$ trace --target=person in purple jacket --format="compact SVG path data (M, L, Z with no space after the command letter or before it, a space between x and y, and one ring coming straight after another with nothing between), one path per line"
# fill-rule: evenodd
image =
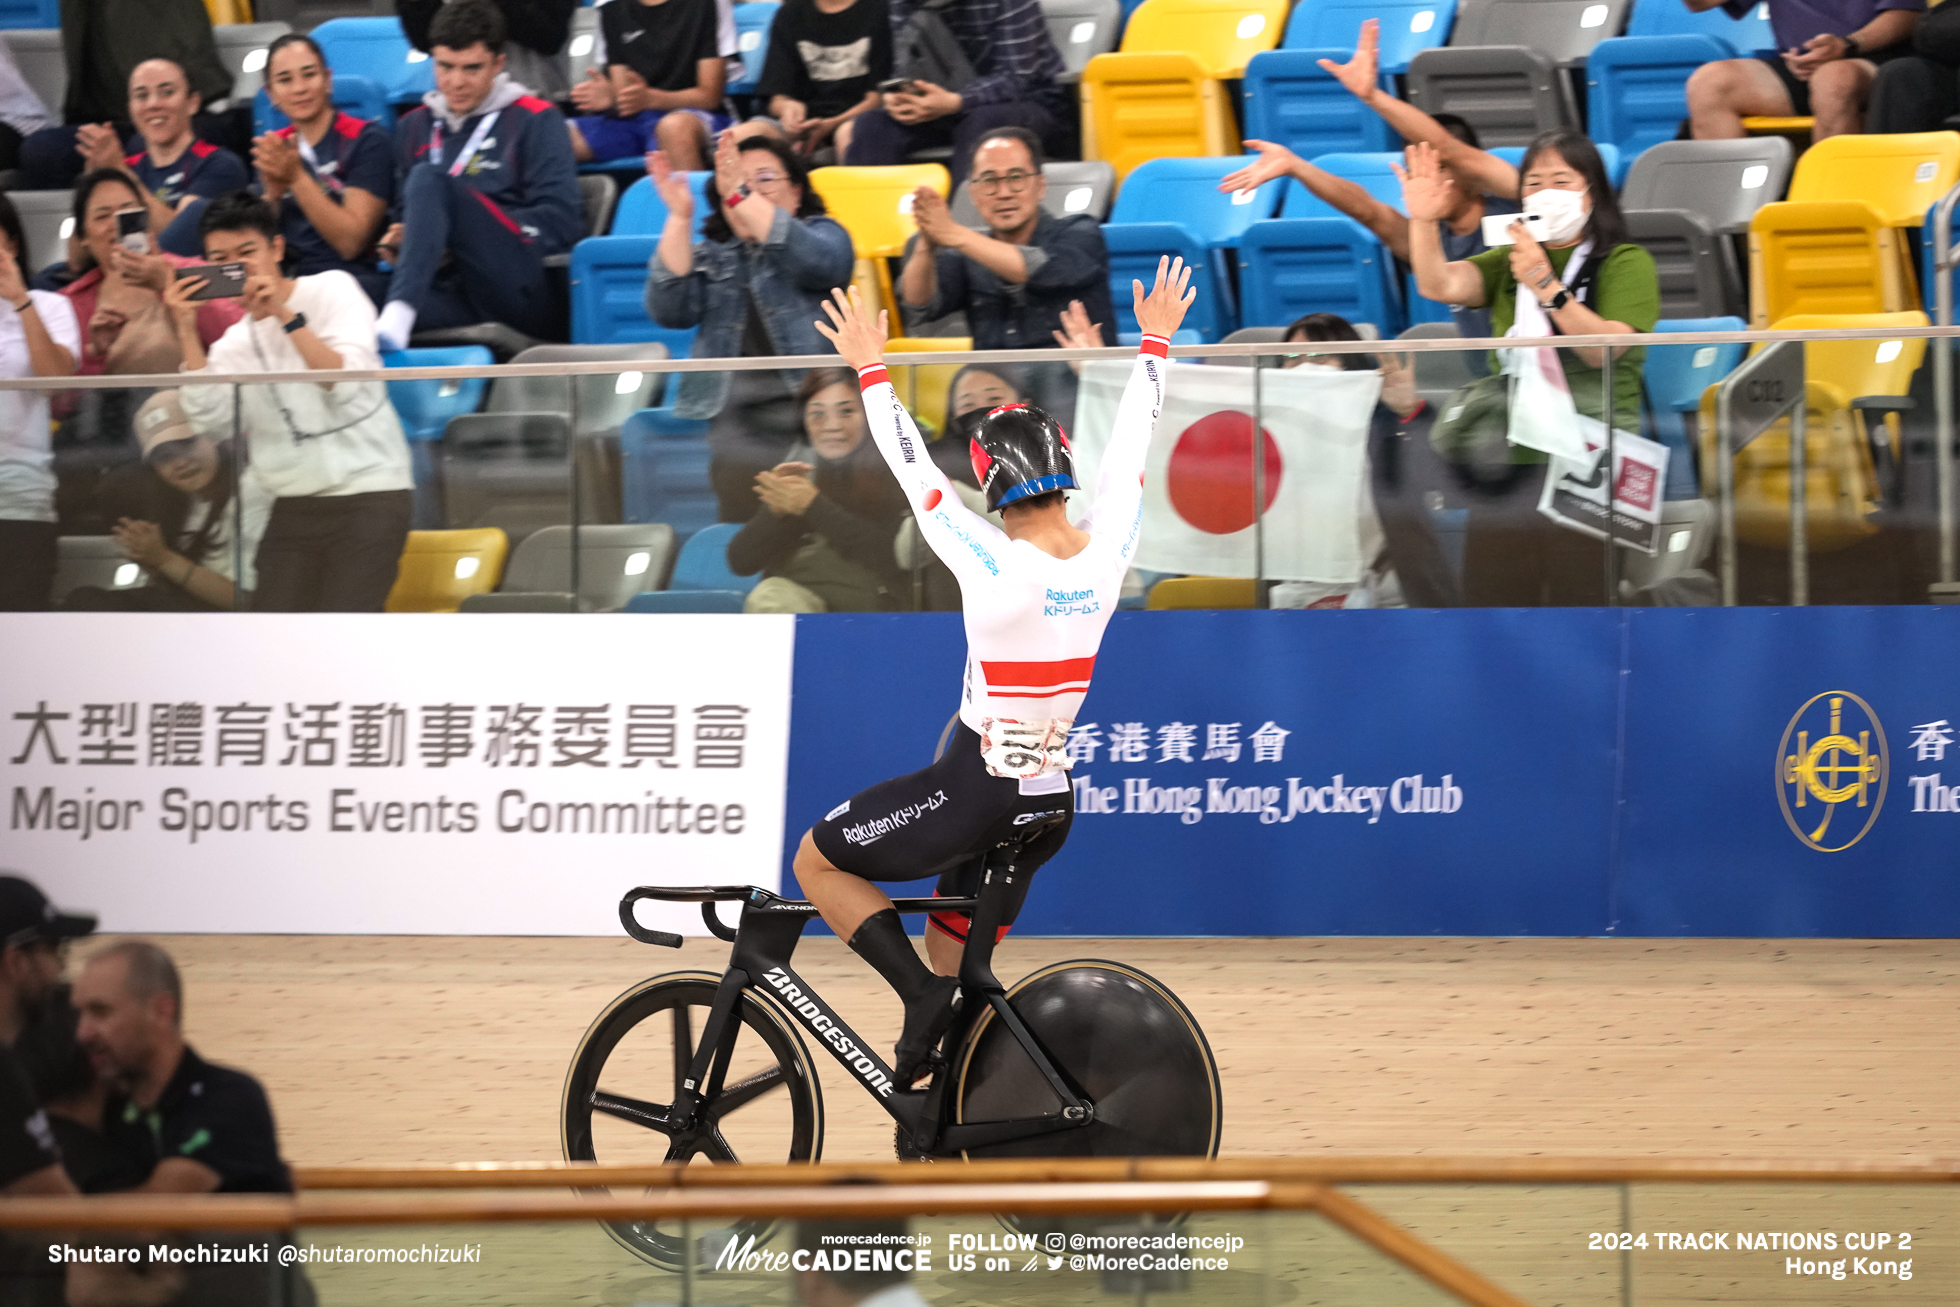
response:
M582 205L567 128L561 113L504 74L505 25L500 11L488 0L454 0L435 17L430 29L437 87L395 127L397 191L379 248L395 267L376 328L384 351L405 348L416 327L437 329L495 320L533 336L547 333L552 309L543 260L569 250L583 230Z
M1702 64L1690 77L1686 89L1693 139L1730 139L1744 137L1744 116L1814 116L1813 141L1861 131L1866 107L1880 65L1912 52L1911 40L1927 0L1768 0L1769 16L1778 51L1754 57ZM1739 19L1759 0L1684 0L1690 10L1698 12L1720 7Z

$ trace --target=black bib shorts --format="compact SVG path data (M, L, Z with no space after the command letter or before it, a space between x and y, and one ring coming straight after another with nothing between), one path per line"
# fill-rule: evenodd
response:
M811 831L816 848L833 866L871 881L907 881L937 875L936 897L970 897L977 894L987 855L1027 826L1060 814L1061 820L1045 826L1027 845L1013 896L1006 906L1001 935L1017 917L1033 873L1064 845L1073 819L1073 790L1066 773L1029 782L993 776L985 768L978 733L958 722L942 756L925 769L871 786L830 811ZM932 925L957 940L965 941L970 914L948 912L931 914ZM1052 789L1047 793L1023 793L1023 786Z

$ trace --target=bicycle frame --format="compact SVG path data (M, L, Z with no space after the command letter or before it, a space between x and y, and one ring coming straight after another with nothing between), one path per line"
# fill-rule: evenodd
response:
M990 967L1005 899L1017 875L1018 843L989 855L979 896L970 899L918 898L893 900L900 914L959 910L973 913L959 972L964 1001L941 1046L957 1052L979 1017L982 999L1028 1056L1061 1102L1061 1110L1047 1115L979 1122L953 1123L952 1067L945 1068L925 1090L898 1085L892 1069L790 965L793 951L817 909L807 901L787 899L759 887L733 886L673 889L643 885L628 892L620 902L620 917L628 935L643 942L679 948L682 937L641 927L634 917L634 904L643 899L700 903L709 930L734 946L687 1074L662 1120L679 1150L704 1104L722 1094L739 1024L734 1012L743 990L755 990L795 1018L883 1108L925 1154L954 1154L966 1149L1080 1128L1095 1120L1094 1107L1058 1070L1055 1062L1014 1009ZM660 1118L657 1106L595 1094L594 1106L627 1117ZM733 932L716 917L715 903L740 900L743 911Z

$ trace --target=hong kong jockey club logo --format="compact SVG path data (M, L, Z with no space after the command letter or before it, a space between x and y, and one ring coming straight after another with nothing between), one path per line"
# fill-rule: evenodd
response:
M1883 728L1869 704L1849 691L1828 691L1810 698L1789 721L1777 752L1778 798L1790 830L1809 848L1823 852L1839 852L1858 842L1871 828L1883 804L1889 777L1889 761Z

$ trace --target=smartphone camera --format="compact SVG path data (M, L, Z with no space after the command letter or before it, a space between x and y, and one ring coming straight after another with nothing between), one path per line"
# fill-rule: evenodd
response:
M148 212L142 209L128 209L116 213L119 244L133 254L146 255L151 252L148 231Z

